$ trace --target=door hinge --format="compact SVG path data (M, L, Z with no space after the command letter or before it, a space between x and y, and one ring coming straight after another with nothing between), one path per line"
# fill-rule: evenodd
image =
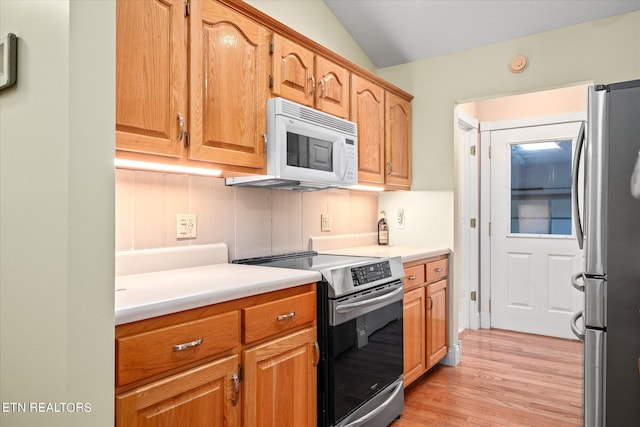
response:
M184 137L184 148L188 148L190 144L190 136L189 132L185 132Z
M183 1L184 9L184 14L185 18L189 16L190 14L190 7L189 0L185 0Z
M268 80L268 85L269 89L273 89L274 85L274 81L273 76L269 75Z
M271 56L274 52L274 44L275 43L271 42L269 44L269 53Z
M470 154L474 156L476 155L476 146L474 145L470 147Z
M492 304L491 298L488 302L488 311L490 314L492 310L492 306L491 302Z
M490 160L491 158L491 153L492 155L491 150L491 145L489 145L488 152L488 156Z
M471 293L470 297L471 301L476 301L477 299L477 295L476 291L471 291Z
M476 218L471 218L470 221L470 227L472 228L476 228Z
M492 230L492 226L491 222L489 222L488 227L488 232L489 236L491 236Z
M239 363L238 368L238 376L240 381L242 381L244 378L244 372L243 368Z

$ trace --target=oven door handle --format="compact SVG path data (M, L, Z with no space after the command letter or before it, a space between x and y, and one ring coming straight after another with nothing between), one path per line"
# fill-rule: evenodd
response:
M358 302L339 305L335 306L335 311L339 313L346 313L352 310L366 306L375 304L391 299L404 291L403 287L399 287L399 288L395 290L384 295Z
M350 423L345 425L344 427L356 427L360 426L379 414L381 412L394 400L399 393L403 390L404 386L402 380L395 388L392 393L390 397L388 398L374 410L370 412L358 419Z

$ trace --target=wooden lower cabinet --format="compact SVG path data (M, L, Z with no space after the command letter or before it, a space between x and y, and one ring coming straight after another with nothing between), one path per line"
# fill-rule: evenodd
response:
M235 427L246 426L311 427L317 424L316 370L319 354L316 340L315 307L315 283L300 286L116 326L116 368L115 427Z
M404 297L403 315L404 343L404 380L405 384L409 384L422 375L425 371L425 333L426 329L425 292L424 286L406 293Z
M447 291L448 255L405 263L404 268L406 273L404 280L405 292L403 306L404 370L403 378L405 387L409 385L416 380L445 357L447 353Z
M236 390L239 361L238 356L233 355L146 385L116 396L116 427L168 426L177 427L224 426L231 427L240 426L240 392Z
M447 280L442 280L426 286L427 305L426 326L426 370L432 367L446 356L447 350L447 338L446 334L447 330L446 325L447 321L446 317L447 311L447 299L446 295L447 287Z
M243 419L243 426L250 427L313 427L317 425L316 410L316 377L317 353L315 328L310 328L269 342L243 352L243 397L245 401Z

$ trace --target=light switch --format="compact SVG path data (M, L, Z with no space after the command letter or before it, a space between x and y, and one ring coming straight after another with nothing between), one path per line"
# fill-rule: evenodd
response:
M331 231L331 214L327 213L323 213L325 214L321 214L321 231L323 232L327 232Z

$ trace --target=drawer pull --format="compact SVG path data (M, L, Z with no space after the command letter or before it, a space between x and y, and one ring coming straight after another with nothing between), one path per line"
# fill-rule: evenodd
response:
M277 318L278 321L281 321L290 319L294 317L295 317L295 312L290 312L290 313L282 315L278 315Z
M443 270L443 268L442 267L438 267L437 269L436 267L434 271L437 273L441 273Z
M410 277L409 275L408 280L412 281L417 279L417 276L413 275L411 276Z
M202 338L189 342L173 346L173 351L176 352L184 350L190 348L198 346L202 344L203 340Z

